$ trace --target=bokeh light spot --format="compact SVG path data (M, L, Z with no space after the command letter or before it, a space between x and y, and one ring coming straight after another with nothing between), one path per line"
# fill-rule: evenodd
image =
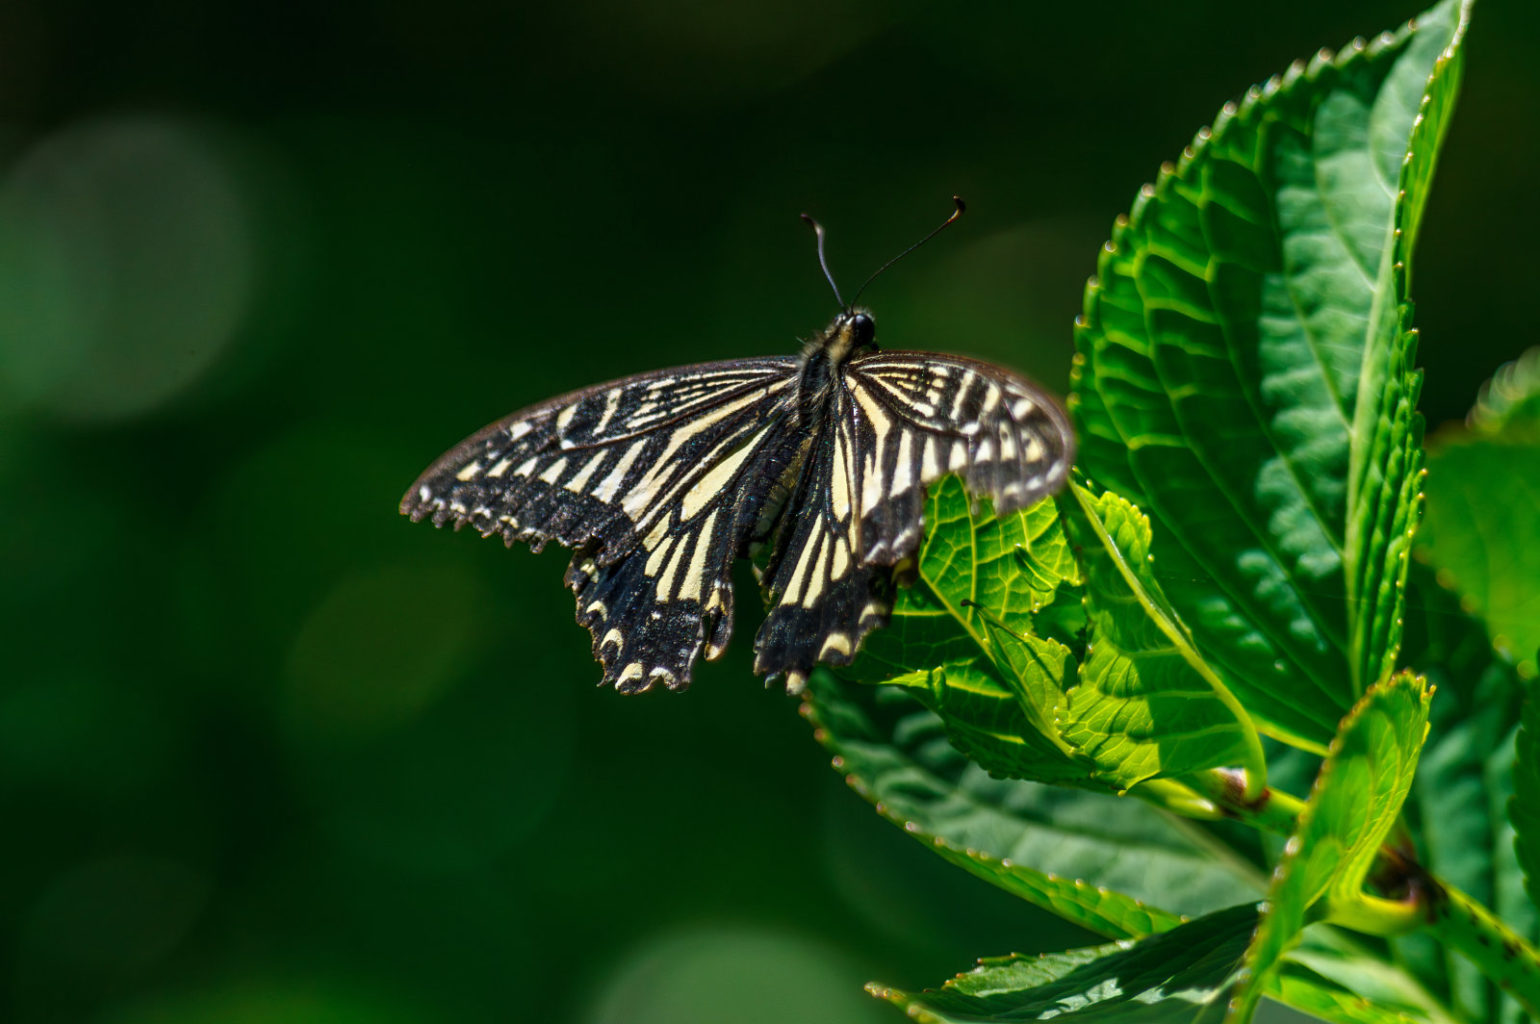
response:
M140 114L75 124L40 142L19 161L0 191L0 402L23 409L40 409L71 419L106 419L136 415L163 403L195 380L229 342L251 297L255 262L246 210L234 172L195 123Z
M571 689L555 684L526 651L513 660L485 658L501 629L486 612L495 605L471 569L450 565L402 563L345 578L318 606L295 638L288 664L284 720L299 784L327 831L344 846L381 861L420 870L461 871L485 865L532 832L551 808L572 761Z
M866 1024L890 1020L892 1011L863 993L864 976L858 966L823 944L789 933L747 927L703 926L649 938L613 971L587 1020L592 1024L764 1024Z
M384 566L342 580L311 614L294 641L288 660L287 703L291 725L298 730L343 735L371 735L395 728L412 719L439 697L468 660L481 622L485 596L476 576L454 565L424 566Z
M91 862L67 871L42 893L34 906L26 937L26 951L31 957L65 962L93 972L117 974L147 967L172 950L192 926L206 902L209 886L202 874L182 864L164 859L122 856Z

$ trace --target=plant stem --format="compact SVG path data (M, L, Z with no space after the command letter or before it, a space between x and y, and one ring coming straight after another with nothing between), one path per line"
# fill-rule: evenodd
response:
M1320 919L1363 934L1387 937L1408 934L1426 925L1426 908L1411 900L1391 900L1365 893L1359 893L1351 898L1329 897L1317 905Z
M1424 896L1428 928L1442 944L1461 953L1475 964L1488 978L1521 1003L1532 1019L1540 1019L1540 953L1487 908L1460 891L1426 874L1420 881L1427 887Z
M1540 952L1483 905L1438 878L1394 848L1381 847L1381 863L1389 865L1409 890L1406 899L1387 899L1364 893L1355 899L1330 901L1320 907L1326 920L1363 933L1383 936L1404 934L1424 925L1441 944L1466 956L1490 980L1518 1000L1533 1019L1540 1020ZM1133 792L1175 813L1199 819L1213 819L1215 811L1265 831L1292 836L1303 802L1287 793L1265 788L1255 800L1245 798L1246 780L1235 770L1213 769L1149 788L1149 782L1134 788Z
M1304 806L1303 801L1283 791L1265 787L1254 797L1246 797L1248 782L1243 773L1224 769L1213 769L1186 777L1182 780L1197 793L1224 811L1226 817L1233 818L1260 830L1287 837L1293 834L1300 813Z
M1129 790L1129 794L1183 818L1207 821L1225 820L1228 816L1223 809L1197 792L1190 786L1173 779L1152 779L1140 783Z

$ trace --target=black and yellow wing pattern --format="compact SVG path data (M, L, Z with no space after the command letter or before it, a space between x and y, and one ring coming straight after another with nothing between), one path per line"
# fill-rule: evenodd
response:
M1044 391L1001 368L957 357L915 352L850 352L851 323L871 334L869 316L849 309L799 357L733 360L644 374L579 391L523 410L485 428L442 456L413 485L400 504L405 515L540 546L551 539L575 550L566 578L577 597L577 620L591 631L604 682L624 692L687 687L697 656L719 657L732 633L732 562L766 547L759 571L768 611L755 641L755 671L798 691L816 663L848 664L869 632L885 624L892 609L896 567L918 550L926 486L951 472L1004 513L1029 505L1062 486L1074 455L1068 417Z
M758 518L751 485L773 462L789 408L788 396L795 379L795 359L765 359L701 365L639 376L572 393L512 415L483 429L437 460L404 496L400 509L415 520L424 518L532 544L537 551L548 539L576 549L566 580L578 596L578 620L593 632L595 654L605 667L604 681L625 692L644 690L660 681L673 689L686 686L694 659L704 645L709 658L724 649L731 631L731 566Z
M921 538L926 487L949 473L957 473L973 493L990 497L1001 514L1021 509L1061 487L1073 458L1073 437L1063 411L1033 385L999 368L972 360L920 352L888 352L858 356L847 362L831 403L830 415L820 426L793 508L781 523L786 540L776 547L765 575L770 607L756 642L756 671L769 676L784 674L791 689L799 689L814 663L848 664L867 633L885 624L892 609L893 567L916 553Z

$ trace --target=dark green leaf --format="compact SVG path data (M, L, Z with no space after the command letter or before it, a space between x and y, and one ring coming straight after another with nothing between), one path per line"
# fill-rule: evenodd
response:
M1521 730L1517 733L1516 758L1513 779L1513 797L1509 806L1513 828L1516 834L1516 849L1526 888L1532 904L1540 904L1540 702L1531 694L1524 704Z
M1196 823L1170 816L1141 801L989 776L954 748L941 721L900 688L847 684L821 672L812 678L806 711L815 723L818 738L835 756L835 767L882 815L947 860L1017 896L1110 938L1135 938L1176 927L1182 914L1196 916L1253 899L1263 891L1263 876L1249 861ZM1310 944L1311 968L1290 963L1268 994L1332 1021L1387 1021L1354 992L1373 991L1401 1010L1418 1019L1444 1019L1421 1011L1428 1004L1414 979L1342 939L1334 945Z
M1136 937L1175 927L1178 913L1197 914L1257 898L1263 887L1262 873L1198 828L1137 800L991 777L952 747L942 722L901 689L842 683L821 672L812 678L808 706L821 742L836 755L836 768L880 813L944 857L1000 887L1108 937Z
M1512 794L1511 773L1522 686L1513 668L1495 656L1481 622L1462 611L1456 598L1434 582L1431 570L1414 565L1408 603L1406 661L1437 689L1431 707L1430 732L1406 811L1419 836L1419 861L1437 876L1497 910L1521 935L1537 936L1536 910L1524 894L1506 807ZM1488 982L1474 965L1422 935L1415 934L1396 940L1399 955L1425 984L1469 1020L1518 1021L1517 1007Z
M1410 249L1456 75L1446 64L1427 103L1424 94L1442 54L1457 43L1467 4L1447 0L1401 31L1294 68L1226 108L1118 223L1085 296L1073 400L1085 472L1139 504L1156 521L1155 546L1165 592L1236 695L1278 736L1323 747L1353 699L1393 657L1406 530L1414 514L1417 430L1402 261ZM1418 151L1407 155L1419 115Z
M1419 546L1421 556L1437 568L1440 581L1458 592L1467 609L1483 618L1495 648L1528 679L1540 672L1540 546L1534 542L1535 523L1540 520L1540 348L1502 369L1485 385L1469 420L1471 428L1442 431L1430 446L1426 518Z
M1151 938L1036 957L1017 955L981 960L978 967L949 981L939 989L913 993L873 985L872 993L904 1009L912 1019L929 1024L981 1024L985 1022L1038 1020L1219 1023L1258 914L1254 906L1242 906L1216 912Z

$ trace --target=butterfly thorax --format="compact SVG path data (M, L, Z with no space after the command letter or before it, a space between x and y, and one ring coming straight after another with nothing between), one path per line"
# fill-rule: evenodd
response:
M804 346L797 386L797 406L799 418L804 425L814 425L824 413L833 396L838 376L847 360L864 348L875 350L875 323L869 311L862 309L848 309L841 312L824 331L810 339Z

